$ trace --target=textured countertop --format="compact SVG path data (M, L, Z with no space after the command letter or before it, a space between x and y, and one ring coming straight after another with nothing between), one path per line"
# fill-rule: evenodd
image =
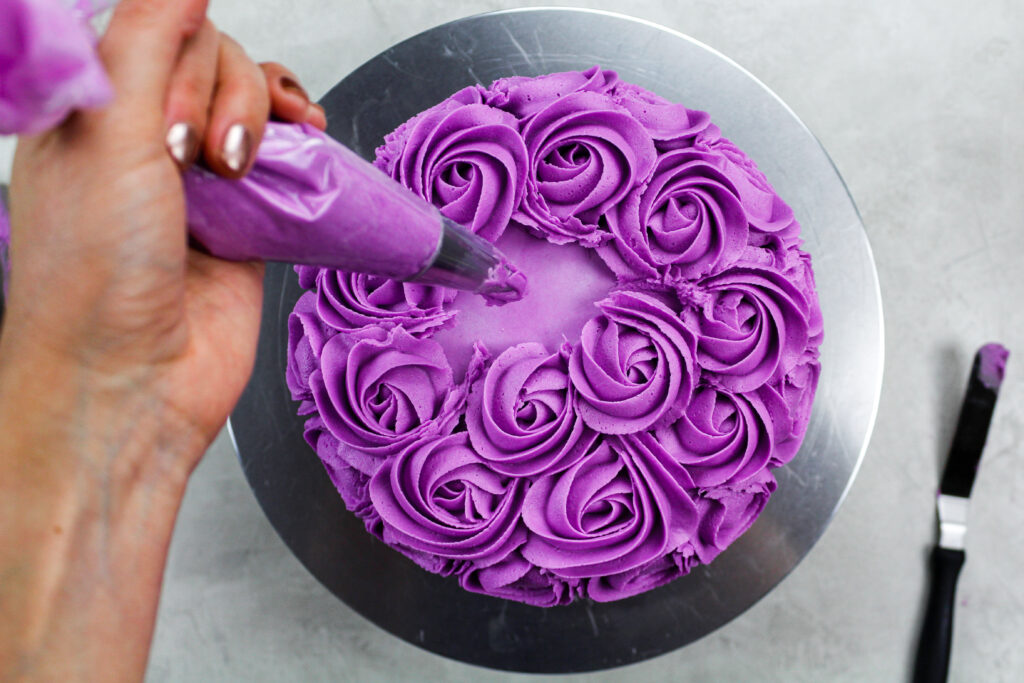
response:
M559 677L558 681L890 681L907 679L925 594L927 554L934 540L934 491L952 432L973 351L985 341L1000 341L1014 351L973 499L965 565L959 585L950 681L1015 681L1024 679L1024 529L1024 419L1024 128L1020 125L1024 102L1024 5L1011 0L953 1L866 0L834 2L803 0L706 0L673 2L654 1L570 3L632 14L677 29L727 54L760 78L794 109L828 149L859 207L876 256L886 317L886 372L877 425L860 474L839 513L819 543L789 577L745 614L695 644L647 662L599 674ZM398 640L358 616L321 587L285 548L256 504L224 434L193 475L175 531L147 679L151 681L513 681L529 677L489 671L446 660ZM316 98L364 61L395 42L436 24L482 11L532 4L489 0L404 0L213 0L211 14L221 29L237 37L255 59L282 61L298 73ZM0 180L5 180L11 145L0 145Z

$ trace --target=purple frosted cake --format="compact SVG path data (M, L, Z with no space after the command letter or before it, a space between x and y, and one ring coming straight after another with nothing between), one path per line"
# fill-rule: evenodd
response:
M799 226L792 212L746 155L721 134L705 112L686 109L596 67L586 71L500 79L489 87L471 86L417 115L386 137L375 158L378 168L497 246L525 273L529 283L525 299L496 309L470 294L308 266L296 268L304 292L289 319L288 385L305 419L305 434L348 507L371 533L430 572L454 577L467 590L541 606L563 605L579 598L613 601L662 585L713 559L753 524L777 486L773 471L793 458L805 434L817 382L822 325L809 257L800 249Z

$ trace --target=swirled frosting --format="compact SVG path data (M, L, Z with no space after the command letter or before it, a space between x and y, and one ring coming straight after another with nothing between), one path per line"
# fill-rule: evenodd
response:
M316 312L325 325L342 332L352 332L375 326L385 328L400 327L413 334L422 334L432 329L446 325L456 314L444 308L454 300L455 292L446 288L397 281L381 276L305 266L302 268L315 271L312 285L316 293Z
M694 382L695 372L696 338L676 312L651 295L641 292L619 291L597 304L601 314L589 321L583 328L580 341L572 351L569 375L578 392L577 409L585 422L599 432L610 434L629 434L649 429L658 424L674 421L686 407Z
M517 119L511 114L480 103L478 90L469 89L422 114L401 131L401 142L385 143L385 152L376 162L395 179L438 207L443 214L490 241L496 240L505 229L514 210L522 200L527 172L527 152L523 138L519 135Z
M522 132L529 156L529 165L523 202L514 215L516 220L532 228L556 245L576 241L589 247L606 242L610 235L598 227L598 219L623 199L636 184L648 176L656 160L656 151L652 139L641 124L608 95L582 90L556 99L529 119Z
M823 329L809 256L800 250L799 223L756 166L706 115L619 80L615 73L595 67L585 71L500 79L488 87L470 86L414 117L387 136L377 153L377 167L515 257L531 280L522 302L487 308L449 290L306 266L296 267L303 293L288 320L286 382L306 421L304 432L347 506L373 534L427 570L454 577L468 591L550 608L580 599L617 600L661 586L716 558L754 523L777 486L773 471L795 458L811 418Z
M748 220L735 185L725 171L729 169L723 158L711 153L685 148L667 152L660 157L650 181L638 187L618 206L607 214L608 225L616 238L613 244L600 251L611 269L622 279L657 278L670 282L695 278L735 262L747 247Z

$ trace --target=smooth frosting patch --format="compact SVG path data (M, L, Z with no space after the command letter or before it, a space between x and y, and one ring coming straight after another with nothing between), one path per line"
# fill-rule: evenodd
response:
M306 266L296 268L305 292L290 317L286 381L306 420L304 432L345 502L372 533L429 571L455 576L465 590L550 608L578 599L617 600L661 586L714 559L754 523L778 485L772 471L793 459L806 431L820 371L817 353L824 333L809 257L799 249L799 224L751 159L724 137L705 112L685 108L595 67L586 71L501 79L490 86L467 87L394 130L377 151L376 166L492 242L523 272L495 270L493 282L524 296L499 308L473 294Z

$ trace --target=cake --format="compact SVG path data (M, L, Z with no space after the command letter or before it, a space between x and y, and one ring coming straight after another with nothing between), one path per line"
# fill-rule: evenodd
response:
M818 376L822 323L809 256L800 249L799 223L750 158L728 140L705 113L668 101L595 66L587 71L499 79L489 86L469 86L399 126L378 147L374 165L497 247L526 274L529 284L524 300L494 309L468 293L310 266L296 266L303 292L289 318L286 381L305 423L304 433L350 511L377 537L425 569L457 580L465 590L550 608L580 599L612 601L653 589L712 561L753 524L777 486L773 471L794 457L806 431Z

